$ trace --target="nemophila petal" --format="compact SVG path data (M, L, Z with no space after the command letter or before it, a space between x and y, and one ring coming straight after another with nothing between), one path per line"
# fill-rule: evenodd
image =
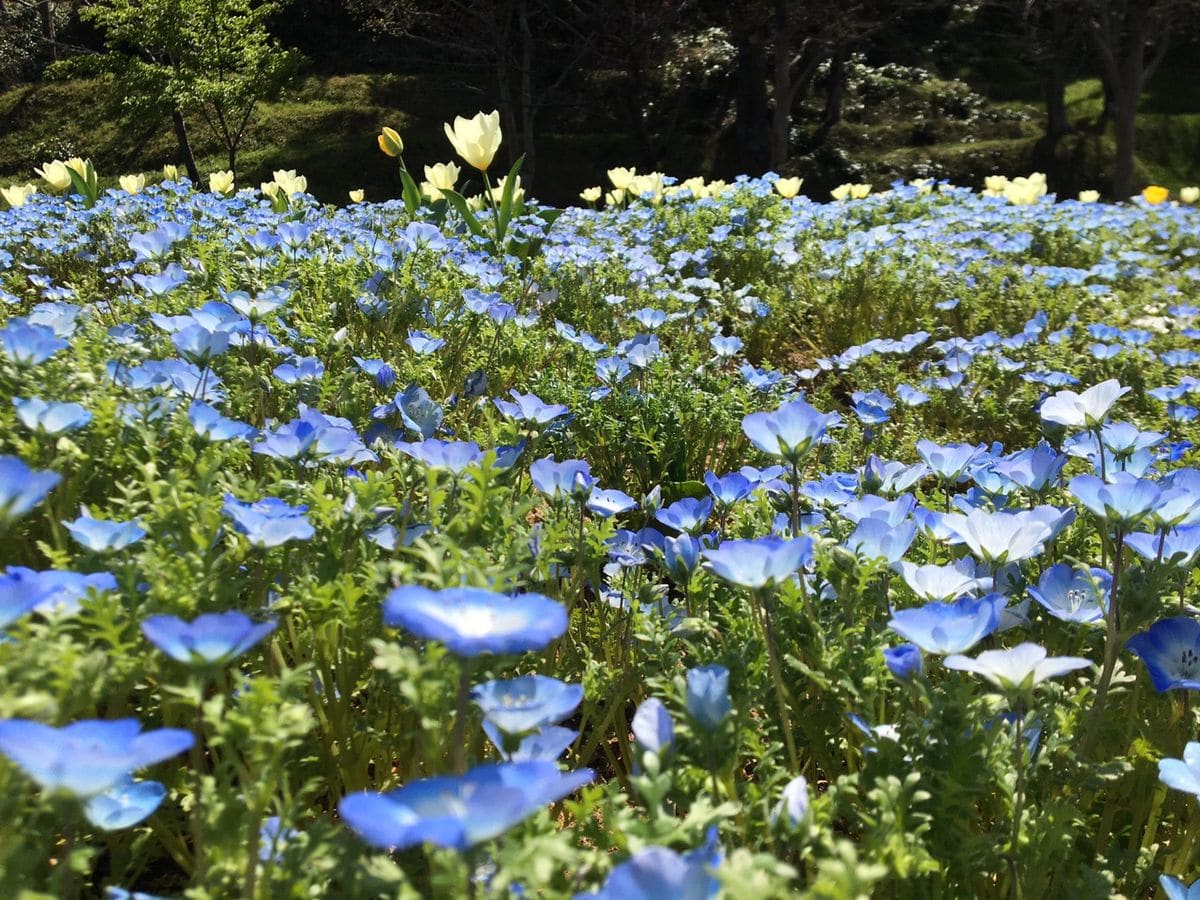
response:
M231 661L240 656L275 630L277 623L273 618L258 624L240 611L202 614L190 623L171 615L151 616L142 622L141 629L148 640L173 659L189 665L209 665Z
M710 496L702 499L690 498L684 498L656 511L655 516L656 520L669 527L682 532L694 533L702 527L711 514L714 502Z
M1168 900L1200 900L1200 878L1192 882L1190 886L1186 884L1180 879L1170 875L1162 874L1159 878L1159 883L1165 895Z
M1076 427L1095 428L1102 424L1113 404L1131 388L1121 386L1117 380L1112 379L1096 385L1080 393L1065 389L1046 399L1039 410L1041 419L1071 428Z
M707 731L714 731L719 727L732 708L729 692L729 669L720 665L709 665L690 669L686 674L686 702L688 711L697 724Z
M1078 475L1069 482L1068 489L1089 511L1101 518L1124 527L1129 527L1146 517L1159 501L1161 494L1160 486L1152 480L1140 478L1125 472L1118 472L1110 475L1107 481L1092 475Z
M123 549L141 540L147 534L137 520L125 522L100 519L82 515L73 521L62 523L77 542L89 550L100 552Z
M711 472L706 472L704 478L705 483L716 502L725 506L731 506L749 497L756 485L740 473L736 472L725 475L718 478Z
M892 566L901 576L907 586L921 599L946 602L964 595L991 590L992 578L978 578L974 563L968 558L962 558L950 565L921 565L901 560Z
M588 496L596 483L585 460L574 459L557 462L550 456L533 461L530 468L531 481L536 489L550 498L567 497L582 499Z
M1027 642L1008 649L984 651L974 658L958 655L947 656L943 663L948 668L971 672L982 676L1002 690L1028 690L1044 681L1092 665L1091 661L1080 657L1048 657L1045 648L1037 644Z
M30 584L32 590L37 590L41 594L34 609L38 613L45 616L73 615L80 610L82 601L91 592L101 593L118 589L116 579L110 572L82 573L65 570L47 570L39 572L25 567L9 566L5 571L6 575L17 577Z
M689 582L700 561L701 542L689 534L683 533L675 537L665 537L663 541L663 559L666 570L672 579L683 584Z
M1181 689L1200 690L1200 622L1187 616L1177 616L1157 621L1145 631L1134 635L1126 643L1127 648L1143 661L1157 692Z
M893 676L898 680L904 682L909 681L916 677L921 677L924 673L923 659L920 648L911 643L905 643L894 647L886 648L883 652L885 663Z
M927 439L922 439L916 443L916 450L931 472L944 482L955 482L963 479L966 470L980 455L985 449L981 446L962 444L953 444L939 445Z
M457 656L472 657L485 653L518 653L542 649L565 632L567 624L566 608L541 594L529 593L508 596L477 588L453 588L437 591L418 586L406 586L391 591L383 603L384 624L402 628L423 639L440 641Z
M483 452L475 442L446 441L430 438L419 443L397 442L394 447L431 469L460 474L466 469L481 462L484 456Z
M522 394L514 389L510 393L512 402L497 398L492 401L498 410L507 417L515 420L544 425L569 412L569 408L561 404L548 404L533 394Z
M154 781L134 782L131 778L127 778L106 792L91 797L83 809L89 822L106 831L122 830L137 824L150 816L160 805L167 793L166 789L161 783Z
M506 735L519 735L549 725L558 723L573 713L583 699L583 687L579 684L569 684L543 675L526 675L514 679L487 681L473 688L471 694L473 700L482 711L486 720Z
M221 413L208 404L200 401L194 401L189 407L188 418L197 435L210 441L244 440L256 433L253 427L245 423L224 417Z
M783 539L770 536L751 540L723 541L717 548L701 550L701 554L709 570L718 577L735 585L752 589L757 589L780 583L811 562L813 551L813 540L806 536L793 539Z
M665 705L659 699L651 697L642 702L638 707L631 722L631 729L637 742L643 749L659 754L670 748L674 741L674 723L670 714Z
M891 500L875 495L868 494L858 499L845 503L838 508L838 514L852 522L859 523L869 518L878 519L893 527L901 525L912 513L916 506L916 499L910 494L903 494Z
M13 570L0 575L0 633L12 623L34 609L45 597L48 590L36 573L30 573Z
M588 894L576 894L575 900L665 900L670 897L679 900L709 900L716 897L720 890L720 883L714 875L724 856L716 842L716 827L710 828L706 844L684 856L664 847L651 846L638 851L627 861L616 866L599 892Z
M896 610L888 623L889 627L925 652L938 655L961 653L971 648L980 640L995 631L999 625L1001 612L1006 605L1006 598L1000 594L991 594L981 598L964 597L950 604L934 602L916 608Z
M1125 544L1145 560L1153 562L1160 561L1165 565L1173 566L1186 570L1194 566L1200 555L1200 525L1191 525L1154 533L1132 532L1125 536Z
M854 531L845 541L845 547L860 558L866 560L883 560L890 564L897 562L904 554L915 539L917 528L916 523L910 520L893 525L883 518L864 518L857 526Z
M638 502L621 491L614 489L601 489L594 486L586 504L588 509L594 513L604 518L630 511L638 507Z
M1002 477L1029 491L1039 493L1051 487L1057 480L1066 461L1066 456L1056 451L1044 442L1035 447L1018 452L996 462L993 466L994 471Z
M810 796L807 780L802 776L797 776L788 782L783 789L780 800L771 813L771 820L773 824L786 815L788 824L792 827L798 826L808 815L810 804Z
M941 526L966 544L978 559L993 564L1019 561L1039 554L1045 542L1052 538L1053 528L1040 515L1031 511L1018 513L994 512L976 509L965 514L949 513L941 517Z
M338 806L342 818L367 844L386 849L401 849L423 843L462 851L496 837L541 808L576 791L595 777L591 770L563 773L551 760L481 765L460 776L442 776L415 781L384 795L366 792L347 795Z
M306 517L307 506L291 507L278 498L270 497L251 503L245 503L226 493L222 511L233 520L237 531L245 535L252 544L264 547L278 546L291 540L308 540L314 536L315 530Z
M81 429L92 419L92 414L84 407L77 403L65 403L49 402L35 397L30 399L14 398L13 403L18 417L26 427L33 431L49 435L56 435Z
M41 503L49 493L61 481L61 476L56 472L31 469L19 458L12 456L0 456L0 527L24 516Z
M22 367L39 365L69 346L69 342L58 338L53 329L44 325L31 324L21 319L11 319L0 331L0 349L12 362Z
M203 365L226 352L230 344L230 333L222 328L209 328L199 323L194 323L172 334L172 342L182 357L198 365Z
M444 409L432 399L425 389L415 384L411 384L394 398L394 408L398 412L405 427L425 440L431 439L441 426L444 419Z
M579 736L579 732L560 726L553 725L543 727L521 739L516 749L508 757L509 761L515 762L538 761L557 761Z
M24 719L0 720L0 751L17 765L46 791L64 791L82 798L92 797L114 788L133 772L176 755L192 746L194 739L190 732L171 728L142 732L140 723L135 718L110 721L91 720L81 721L59 728Z
M1160 760L1158 764L1160 781L1171 788L1193 794L1200 798L1200 742L1190 741L1185 746L1182 759L1168 758Z
M840 419L836 413L822 413L801 399L784 404L774 411L752 413L743 418L742 427L745 434L756 447L769 455L786 459L794 464L806 456L813 446L824 438L829 428L839 423Z
M1061 620L1086 624L1102 622L1108 604L1112 578L1107 571L1096 568L1088 570L1079 569L1065 563L1058 563L1046 569L1042 574L1036 586L1031 584L1027 588L1029 595L1053 616Z

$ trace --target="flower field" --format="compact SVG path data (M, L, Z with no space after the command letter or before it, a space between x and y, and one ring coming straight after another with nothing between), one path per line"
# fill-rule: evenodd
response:
M799 196L799 178L683 183L620 169L580 207L550 211L522 195L518 166L492 184L499 129L482 116L446 129L465 166L432 166L421 186L401 163L400 199L335 207L310 196L294 171L254 190L219 172L208 186L131 175L106 189L88 163L44 167L56 194L11 188L0 227L0 884L24 896L301 897L1185 897L1200 872L1200 744L1190 691L1200 689L1200 450L1200 208L1154 192L1121 204L1054 198L1036 178L991 181L983 193L943 184L846 185L827 203ZM379 148L402 160L402 136L386 128Z

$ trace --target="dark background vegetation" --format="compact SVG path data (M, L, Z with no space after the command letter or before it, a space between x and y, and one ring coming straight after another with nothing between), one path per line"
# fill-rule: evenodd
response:
M499 108L509 157L526 154L524 176L542 200L567 203L615 164L718 179L771 170L805 176L804 192L820 198L836 183L933 176L977 186L986 175L1047 171L1052 189L1064 195L1089 187L1122 197L1152 181L1175 188L1200 181L1200 16L1191 0L847 0L838 3L807 0L293 0L268 23L275 41L302 54L304 64L280 92L260 104L239 155L239 182L258 183L274 168L297 168L317 196L336 202L357 186L376 199L397 194L394 167L375 147L374 136L384 123L403 133L410 167L451 158L440 124L454 115ZM47 63L100 51L104 36L80 20L78 0L0 0L0 182L31 178L33 166L54 156L89 155L107 176L180 162L169 116L123 111L119 88L110 78L46 77ZM202 172L226 167L220 145L192 122L195 150Z

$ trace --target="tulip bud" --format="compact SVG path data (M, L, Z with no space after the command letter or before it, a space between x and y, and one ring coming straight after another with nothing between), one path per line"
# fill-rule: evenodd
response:
M448 122L444 126L444 132L459 156L471 166L481 171L486 171L491 164L502 140L498 110L488 114L480 113L469 120L457 116L452 127Z
M232 171L227 170L211 173L209 177L209 188L211 192L228 196L233 194L235 187L235 183L234 176Z
M1166 201L1169 197L1170 192L1167 188L1157 185L1149 185L1143 189L1142 194L1143 199L1150 205L1157 205Z
M359 203L363 202L365 195L364 189L356 189L349 191L349 199L354 203Z
M162 173L165 180L177 180L179 176L178 167L172 164L165 164L162 169Z
M792 178L781 178L776 180L774 184L775 189L779 195L785 199L790 199L796 197L804 180L798 176Z
M124 175L119 177L119 183L121 188L131 195L135 195L141 192L145 186L145 176L141 174L135 175Z
M1200 186L1188 186L1180 189L1179 197L1181 202L1187 204L1193 204L1200 200Z
M580 198L589 203L594 203L600 199L603 193L602 188L598 186L594 186L583 190L580 194Z
M403 142L399 134L394 129L384 126L377 138L378 145L382 152L391 157L398 157L403 153L404 147Z

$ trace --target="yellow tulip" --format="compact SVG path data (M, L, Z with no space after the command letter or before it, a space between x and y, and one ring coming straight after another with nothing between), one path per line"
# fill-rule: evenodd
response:
M179 171L177 166L173 164L165 164L162 169L162 173L165 180L178 180L179 176Z
M1095 190L1084 190L1079 193L1078 200L1083 203L1094 203L1099 201L1100 197L1099 191Z
M119 177L119 183L121 188L131 195L135 195L141 192L145 188L146 180L143 174L135 175L123 175Z
M0 197L8 204L10 208L15 208L23 206L31 195L36 193L36 186L30 183L23 185L15 184L5 188L0 188Z
M1006 188L1009 182L1007 177L1002 175L993 175L985 178L985 187L983 194L987 196L1003 196Z
M1200 200L1200 187L1196 186L1190 186L1181 188L1179 193L1180 201L1186 204L1193 204Z
M349 191L349 199L354 203L359 203L363 202L365 195L364 189L356 189Z
M916 188L918 196L924 196L932 194L936 181L932 178L922 178L910 181L910 186Z
M1157 205L1166 201L1169 196L1169 190L1164 187L1156 185L1149 185L1143 189L1142 196L1147 203L1153 205Z
M607 171L607 175L614 188L621 191L628 190L637 173L635 168L616 167Z
M851 184L849 194L851 199L863 199L871 193L872 186L868 184Z
M688 190L695 198L702 198L708 195L709 189L702 176L694 176L681 183L678 187L682 190Z
M391 157L398 157L403 153L404 147L403 142L399 134L394 129L384 126L377 138L378 144L382 152Z
M211 192L220 194L229 195L233 193L235 186L233 171L226 170L212 173L209 176L209 188Z
M56 190L64 190L71 185L70 171L65 163L59 160L52 160L34 171Z
M305 176L299 176L294 170L278 170L272 173L274 184L289 198L297 194L304 193L307 189L307 181Z
M604 201L606 205L613 206L622 204L625 200L626 195L624 189L615 189L606 193L604 197Z
M804 179L796 176L791 178L779 178L774 183L774 187L777 193L784 199L790 199L797 196Z
M282 189L280 185L274 181L269 182L260 183L260 189L265 196L272 200L276 199L279 195Z
M485 210L485 197L481 194L470 197L466 200L468 208L473 211L478 212Z
M448 162L424 167L424 173L429 184L440 191L453 189L459 177L461 170L454 162Z
M584 189L579 195L582 200L589 203L594 203L601 199L603 192L602 187L595 186Z
M661 199L664 185L664 173L653 172L643 175L637 175L633 176L626 190L629 195L640 198L648 198L652 204Z
M489 168L500 145L502 138L498 110L488 114L479 112L470 120L460 117L456 117L452 128L448 122L444 126L444 132L458 155L471 166L481 171L485 171Z
M69 169L73 171L82 178L86 178L90 160L85 160L78 157L73 157L65 162L65 166Z

